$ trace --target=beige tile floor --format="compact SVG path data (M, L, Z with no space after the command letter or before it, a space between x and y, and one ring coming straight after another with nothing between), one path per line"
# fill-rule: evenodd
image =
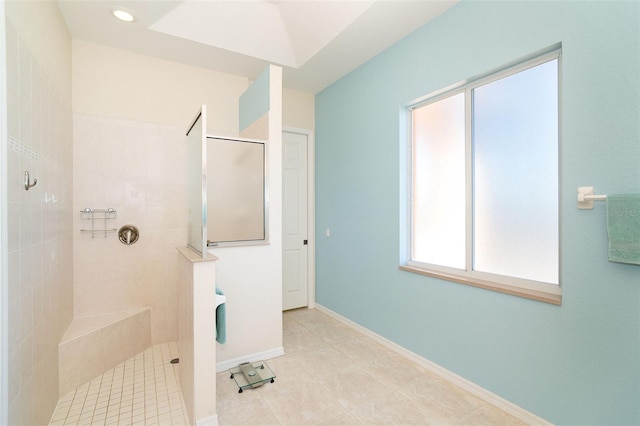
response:
M284 344L286 355L266 361L276 375L275 384L268 383L258 388L246 390L241 394L228 373L219 373L217 377L217 408L220 425L468 425L523 425L521 421L446 381L318 310L301 309L284 312Z
M274 382L241 393L227 371L217 374L217 408L220 425L409 425L524 425L521 421L455 386L318 310L300 309L283 313L285 356L266 361L277 376ZM62 398L49 426L88 425L184 426L188 424L178 382L178 364L169 364L170 359L178 357L177 343L155 345Z

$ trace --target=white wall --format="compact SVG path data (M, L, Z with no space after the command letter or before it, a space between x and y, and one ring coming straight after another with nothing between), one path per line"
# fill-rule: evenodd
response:
M58 342L73 317L73 289L71 215L72 198L71 71L71 40L56 4L52 1L9 1L2 4L6 9L8 150L0 154L8 159L8 312L2 314L8 317L8 425L46 424L58 400ZM25 169L38 179L38 185L26 192L22 183ZM56 195L57 203L44 203L45 193Z
M172 125L186 128L194 118L201 104L206 104L208 109L208 127L211 132L235 135L238 127L238 97L250 85L246 78L231 75L107 47L73 39L73 111L100 116L114 117L143 122Z
M177 287L179 254L174 247L184 245L187 226L186 175L186 162L183 127L154 124L116 118L75 113L73 117L74 125L74 206L73 210L75 275L74 286L75 318L147 306L151 308L151 341L155 344L177 340L178 327L177 310ZM115 219L106 221L109 229L118 229L125 224L132 224L140 230L140 239L133 245L121 244L115 233L91 235L80 230L91 228L91 220L81 218L81 210L88 207L95 209L113 208L117 211ZM104 220L98 220L95 228L103 228Z
M282 108L283 126L313 131L315 128L315 97L312 93L301 92L283 88L282 93Z

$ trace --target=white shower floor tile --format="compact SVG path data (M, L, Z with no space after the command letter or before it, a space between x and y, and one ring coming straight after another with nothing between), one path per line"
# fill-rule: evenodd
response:
M175 426L183 426L188 424L187 417L178 380L178 364L171 364L170 360L179 356L177 342L156 345L140 353L84 385L64 396L59 402L49 426L88 425L148 426L152 425Z

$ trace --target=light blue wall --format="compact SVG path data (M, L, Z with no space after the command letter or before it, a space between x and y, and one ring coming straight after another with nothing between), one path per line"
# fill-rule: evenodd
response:
M239 130L242 131L270 110L270 68L268 67L249 87L240 97L239 104Z
M581 211L576 208L577 186L595 186L596 194L640 192L640 2L522 2L463 2L332 85L316 96L316 143L317 302L534 413L556 424L640 424L640 266L608 263L604 203L598 202L594 210ZM400 119L402 105L421 96L498 67L561 41L563 49L562 101L562 252L561 257L562 307L421 276L398 270L400 246L401 136L404 126ZM325 228L331 228L331 238L325 237Z

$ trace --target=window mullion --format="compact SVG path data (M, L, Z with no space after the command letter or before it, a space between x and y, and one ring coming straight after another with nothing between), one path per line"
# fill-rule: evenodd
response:
M465 216L466 220L465 225L466 229L465 248L465 270L469 273L473 268L473 126L473 105L472 100L473 92L471 88L465 88L465 165L466 183L465 187L466 191L465 197L466 203L465 202L466 212Z

